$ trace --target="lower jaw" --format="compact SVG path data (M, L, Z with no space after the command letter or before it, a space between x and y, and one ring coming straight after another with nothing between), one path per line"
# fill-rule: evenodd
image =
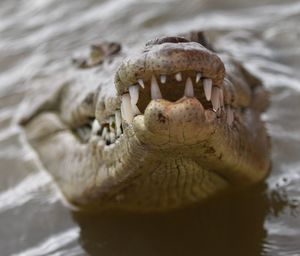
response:
M141 174L138 178L134 179L128 186L124 188L115 195L107 205L108 209L121 209L129 211L146 212L166 211L184 207L197 203L202 202L220 193L230 186L227 181L215 173L203 168L191 159L185 158L179 156L177 157L161 158L153 159L153 161L159 162L158 167L154 169Z

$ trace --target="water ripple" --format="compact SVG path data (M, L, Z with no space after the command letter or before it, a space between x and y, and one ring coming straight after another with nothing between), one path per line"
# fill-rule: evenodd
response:
M0 194L0 213L8 210L14 208L21 206L29 201L37 198L36 192L40 189L50 184L51 179L47 173L43 172L39 172L39 173L31 175L22 180L19 184L1 193Z
M79 235L79 229L78 227L74 227L67 230L63 232L49 237L49 238L35 246L24 251L16 254L13 254L13 256L32 256L55 255L78 255L82 254L82 249L77 246L77 247L68 250L64 249L63 251L58 252L56 251L64 248L64 247L69 245L78 239ZM64 252L70 252L70 254L61 254Z

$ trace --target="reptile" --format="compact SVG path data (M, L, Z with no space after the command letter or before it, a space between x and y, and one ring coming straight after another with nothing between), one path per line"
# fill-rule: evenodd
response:
M208 41L202 32L194 31L183 35L162 37L149 41L143 48L136 51L113 42L105 42L92 46L91 57L75 59L68 69L51 77L42 78L35 81L33 88L20 106L18 122L24 130L26 138L39 157L43 165L71 204L84 211L99 211L111 209L148 212L171 210L199 203L231 189L248 187L263 181L270 168L270 143L261 114L265 111L268 104L268 94L259 79L228 53L216 50Z

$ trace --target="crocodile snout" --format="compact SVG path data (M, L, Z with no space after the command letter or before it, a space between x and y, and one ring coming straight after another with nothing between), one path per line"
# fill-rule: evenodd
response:
M148 106L145 111L143 120L144 124L146 130L153 134L157 136L168 136L169 142L178 143L183 143L183 144L191 142L191 143L195 142L195 137L197 141L195 134L195 130L203 129L206 119L205 115L205 111L201 103L197 99L193 98L183 98L176 102L171 102L163 99L152 101Z
M147 43L145 49L139 54L124 61L116 73L115 82L118 92L122 98L121 111L125 120L130 123L136 115L143 113L152 100L163 99L174 103L184 97L195 98L199 100L205 109L210 109L216 111L224 104L224 97L222 89L225 72L224 64L218 56L197 42L193 42L181 37L166 37L153 40Z

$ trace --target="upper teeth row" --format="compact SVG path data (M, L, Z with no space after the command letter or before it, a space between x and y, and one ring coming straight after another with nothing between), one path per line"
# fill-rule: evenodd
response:
M183 73L179 72L174 75L175 79L179 82L182 81L182 74ZM167 76L165 75L160 75L159 78L160 78L160 82L163 84L165 84L167 80ZM197 72L195 81L197 84L200 80L202 76L203 75L199 72ZM144 88L144 81L142 79L138 79L138 81L137 81L142 88Z
M122 95L121 111L123 119L127 122L131 123L135 115L141 114L139 108L138 110L137 104L139 96L139 85L133 85L129 87L129 93ZM203 79L203 84L205 95L207 101L211 101L213 108L216 112L220 108L224 106L223 90L220 88L212 85L212 80L208 78ZM163 98L156 77L152 74L151 81L151 99L159 99ZM189 97L194 97L194 89L192 79L188 77L185 84L184 96ZM182 81L182 75L180 71L179 73L175 74L175 79L178 81ZM160 75L160 80L162 84L166 83L166 79L167 79L166 75ZM201 73L197 72L195 82L198 83L202 77ZM138 79L138 84L143 88L145 87L143 79Z

